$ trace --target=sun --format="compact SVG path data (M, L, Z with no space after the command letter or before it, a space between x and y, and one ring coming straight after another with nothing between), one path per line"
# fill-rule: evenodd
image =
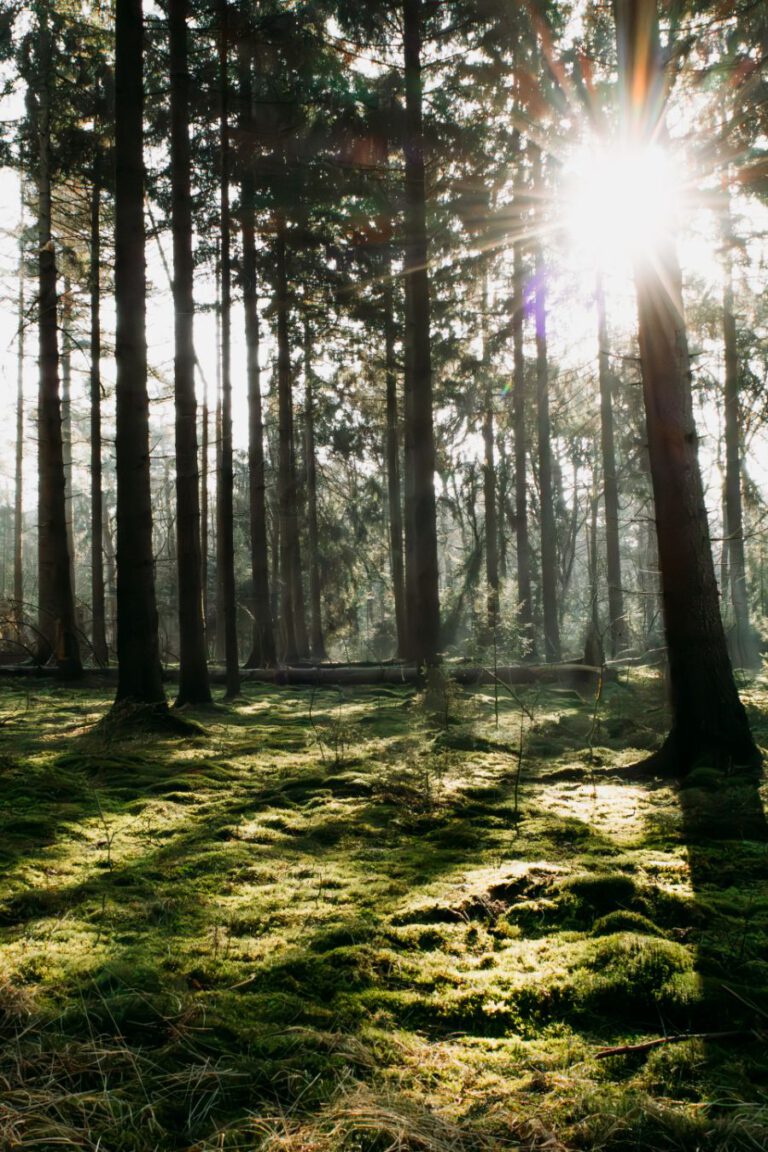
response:
M668 151L656 144L639 146L613 145L598 141L580 146L566 161L563 168L564 221L569 245L581 261L605 272L629 270L638 259L652 259L666 238L675 232L682 211L681 176L678 166Z

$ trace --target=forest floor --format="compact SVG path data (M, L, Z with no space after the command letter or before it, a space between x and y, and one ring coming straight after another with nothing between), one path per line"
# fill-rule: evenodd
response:
M0 1148L78 1148L96 1152L259 1149L286 1152L462 1152L499 1148L749 1152L768 1148L768 840L760 790L752 779L699 767L682 788L625 771L659 741L667 720L659 677L636 671L595 695L562 688L448 690L434 718L410 688L305 689L250 685L234 706L193 714L202 730L187 737L119 736L96 724L109 705L107 688L4 683L0 695ZM768 681L758 678L743 691L757 739L768 746ZM689 1033L706 1036L601 1058L601 1049Z

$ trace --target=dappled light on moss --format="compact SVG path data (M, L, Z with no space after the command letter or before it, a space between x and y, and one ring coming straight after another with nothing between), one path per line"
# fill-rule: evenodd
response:
M253 690L224 714L199 715L205 734L177 740L100 739L91 732L56 747L49 738L59 705L91 717L108 704L81 688L74 697L42 689L24 713L13 690L0 700L17 729L0 728L3 981L0 985L0 1056L25 1076L10 1083L1 1138L146 1152L192 1147L361 1149L437 1147L450 1138L452 1148L542 1147L626 1152L647 1136L649 1147L745 1152L765 1117L759 1087L768 1070L760 1045L688 1042L646 1057L594 1059L599 1048L675 1031L748 1027L754 1014L738 997L766 1009L768 909L765 843L696 834L688 844L691 796L718 795L709 777L680 792L620 776L628 751L607 738L614 703L626 722L634 707L631 687L607 700L599 765L572 738L592 702L536 690L529 703L537 724L516 780L517 704L504 700L496 729L492 698L478 690L448 730L420 711L410 692L295 692L270 686ZM635 707L646 716L651 685L640 683ZM734 779L721 786L741 795L747 786ZM538 736L553 742L544 756L537 749Z

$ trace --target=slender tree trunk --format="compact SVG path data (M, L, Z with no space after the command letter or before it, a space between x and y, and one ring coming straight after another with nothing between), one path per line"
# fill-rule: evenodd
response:
M688 347L684 320L680 269L671 235L663 237L652 254L637 261L635 275L638 306L639 336L651 472L654 492L673 715L672 728L660 756L662 763L684 773L703 756L725 766L733 762L753 765L760 761L733 678L721 617L697 449L697 435L693 418ZM633 143L641 145L663 135L663 74L658 37L658 20L655 0L615 0L620 72L636 118L631 127Z
M221 247L220 242L217 247L217 255L215 272L216 284L215 323L216 361L216 400L214 414L215 473L216 477L215 506L213 513L213 554L215 558L215 615L214 648L216 662L224 664L226 658L225 629L224 625L225 607L224 571L218 548L218 535L220 492L222 471L222 398L223 386L222 357L223 343L222 338Z
M542 597L545 655L546 662L558 662L561 658L561 646L559 628L557 583L557 541L552 474L551 424L549 410L549 380L547 334L547 300L546 296L547 278L542 245L540 241L535 244L535 301L537 413L539 478L541 505L541 563ZM535 195L540 204L544 193L541 154L539 146L533 146L533 175Z
M115 269L116 339L117 611L118 684L116 702L131 700L150 705L165 705L159 651L152 540L152 499L150 479L149 424L145 314L146 307L143 138L143 17L141 0L116 0L115 61Z
M93 653L98 666L106 666L108 662L103 554L104 516L104 499L102 489L101 369L100 272L101 257L100 212L101 192L100 179L95 167L91 192L90 219L90 472L92 640Z
M222 332L222 416L217 538L217 549L222 572L224 599L224 618L221 622L225 635L226 698L232 699L240 690L234 550L233 494L234 486L232 428L231 333L231 230L229 190L230 171L228 61L228 5L226 0L219 0L217 9L219 21L220 136L220 197Z
M525 286L522 241L518 234L513 245L513 298L512 327L514 364L513 393L514 464L515 476L515 523L517 566L517 587L518 595L517 618L521 647L525 659L535 658L536 651L533 624L533 610L531 580L531 555L528 518L528 481L527 472L528 442L526 422L527 391L524 346ZM515 187L519 218L518 232L522 233L523 225L521 180L518 176ZM514 150L520 172L522 162L519 135L516 131Z
M247 365L249 428L248 454L249 464L249 513L250 521L253 629L251 651L245 667L272 667L277 663L270 594L265 488L264 429L259 358L260 342L256 264L255 211L256 186L252 168L247 159L242 167L241 184L243 287ZM248 131L252 117L252 51L248 37L240 41L238 60L241 110L240 119L243 135Z
M205 704L211 702L202 602L197 416L195 389L194 308L194 265L192 245L192 211L189 127L189 82L187 40L188 0L169 0L168 14L170 47L171 116L171 179L174 276L173 282L175 337L174 383L175 405L177 570L179 635L179 687L176 704Z
M405 118L405 240L406 340L409 350L406 366L411 375L409 394L410 400L406 414L410 427L412 482L412 543L410 555L411 569L405 573L411 588L408 619L411 654L418 665L434 665L439 660L440 622L435 488L434 483L435 462L430 335L430 302L423 123L423 90L421 56L422 34L422 0L403 0L403 33L406 101Z
M42 660L54 659L60 670L75 676L81 672L67 536L57 323L57 279L55 249L51 228L51 152L50 129L54 74L48 3L39 6L39 87L37 91L38 175L39 388L38 399L38 449L39 471L38 502L39 539L38 576L40 656Z
M734 302L733 277L733 251L734 239L730 205L726 202L722 222L723 282L723 324L725 363L725 444L726 456L725 479L725 550L734 620L731 648L732 658L738 667L758 669L761 663L757 635L751 626L747 590L741 483L740 372Z
M294 574L298 541L298 517L296 479L293 466L293 414L292 373L288 329L288 293L286 259L286 226L284 218L278 217L275 246L277 350L278 422L278 479L277 483L279 528L281 635L282 657L287 664L295 662L301 655L296 631L294 591Z
M201 468L200 501L201 573L203 619L206 629L206 651L208 647L209 596L208 584L209 580L209 481L210 421L208 383L207 376L203 376L203 392L201 408Z
M624 610L619 537L619 501L614 432L612 398L612 377L610 366L607 321L602 272L598 272L596 284L596 306L598 325L598 368L600 395L601 443L605 516L607 575L608 594L610 650L613 657L627 646L628 634Z
M305 418L305 446L306 464L308 551L307 562L309 581L310 619L310 651L313 658L319 660L327 659L322 623L321 606L321 588L319 554L319 537L317 503L317 483L314 420L314 396L311 360L311 334L309 321L305 318L304 331Z
M65 520L70 572L70 581L74 601L76 596L73 476L72 453L71 370L72 332L72 309L71 280L65 275L61 305L61 337L62 345L61 368L62 455L64 468L65 488Z
M23 464L24 430L24 366L26 323L25 308L25 258L23 246L23 203L22 199L22 235L19 248L18 315L17 381L14 501L14 607L13 614L16 637L19 643L23 643L24 631L23 528Z
M399 422L397 394L397 374L395 340L394 294L391 251L388 244L385 259L383 290L383 315L385 351L386 413L385 454L387 473L387 492L390 560L394 603L397 647L396 656L403 657L407 649L405 585L404 568Z
M491 363L488 329L488 274L486 270L483 275L482 295L483 375L483 409L482 430L484 449L483 476L483 489L485 532L486 585L487 589L485 626L489 643L494 640L499 619L498 525L494 414L493 402L494 392L490 379Z

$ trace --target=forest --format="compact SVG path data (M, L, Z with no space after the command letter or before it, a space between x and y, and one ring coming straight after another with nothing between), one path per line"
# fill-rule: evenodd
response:
M768 1146L768 839L763 759L768 743L768 294L768 9L762 1L630 0L0 0L0 446L0 1148L141 1152L760 1152Z

